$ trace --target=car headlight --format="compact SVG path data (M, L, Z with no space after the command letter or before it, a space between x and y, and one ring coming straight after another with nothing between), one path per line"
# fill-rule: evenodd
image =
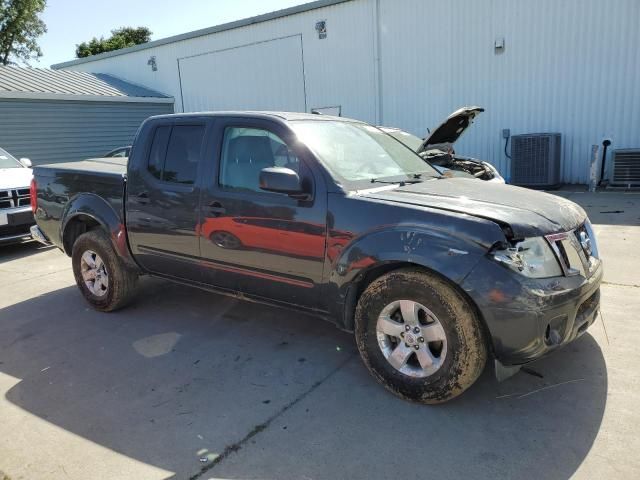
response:
M513 270L527 277L534 278L546 278L559 276L563 275L560 265L547 241L543 238L539 237L529 238L517 243L514 247L505 249L495 250L492 254L493 259Z

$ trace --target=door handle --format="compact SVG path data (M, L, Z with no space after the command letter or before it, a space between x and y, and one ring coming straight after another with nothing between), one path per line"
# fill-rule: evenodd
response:
M137 203L142 204L144 205L149 203L149 197L148 193L145 191L138 194L133 198L135 198Z
M226 209L223 207L221 203L217 201L212 201L207 207L208 212L212 214L215 218L226 213Z

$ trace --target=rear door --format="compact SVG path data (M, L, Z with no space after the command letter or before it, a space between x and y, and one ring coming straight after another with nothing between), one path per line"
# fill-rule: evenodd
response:
M261 119L228 118L217 120L214 130L216 163L205 175L203 184L200 241L205 281L212 285L278 301L310 308L319 308L326 240L326 190L321 176L314 172L309 152L297 142L288 129L279 123ZM267 192L260 189L258 178L261 169L275 166L291 168L299 174L311 195L306 199L296 199L284 194Z
M176 120L169 118L153 122L146 134L138 137L144 139L142 145L134 145L128 170L126 210L127 231L132 250L139 263L150 272L195 281L201 280L198 264L200 249L198 238L200 188L198 180L207 146L205 141L207 128L206 120Z

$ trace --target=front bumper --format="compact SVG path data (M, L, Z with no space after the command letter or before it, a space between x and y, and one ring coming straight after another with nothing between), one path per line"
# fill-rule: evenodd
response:
M496 358L502 365L520 365L539 358L572 341L584 333L597 317L600 307L600 286L603 275L602 263L598 260L588 279L581 275L543 279L529 279L496 264L491 260L484 258L463 283L463 287L477 304L488 328Z

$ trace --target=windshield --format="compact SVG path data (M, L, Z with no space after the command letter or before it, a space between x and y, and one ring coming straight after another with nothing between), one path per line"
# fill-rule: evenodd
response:
M393 129L385 130L388 134L404 144L412 150L417 152L422 145L423 144L423 140L416 136L404 131L400 130Z
M23 167L14 157L0 147L0 168L18 168Z
M400 181L414 179L420 176L439 176L439 173L413 151L392 137L375 127L365 124L337 121L307 121L290 121L291 127L299 139L311 149L336 180L344 182L395 180Z

